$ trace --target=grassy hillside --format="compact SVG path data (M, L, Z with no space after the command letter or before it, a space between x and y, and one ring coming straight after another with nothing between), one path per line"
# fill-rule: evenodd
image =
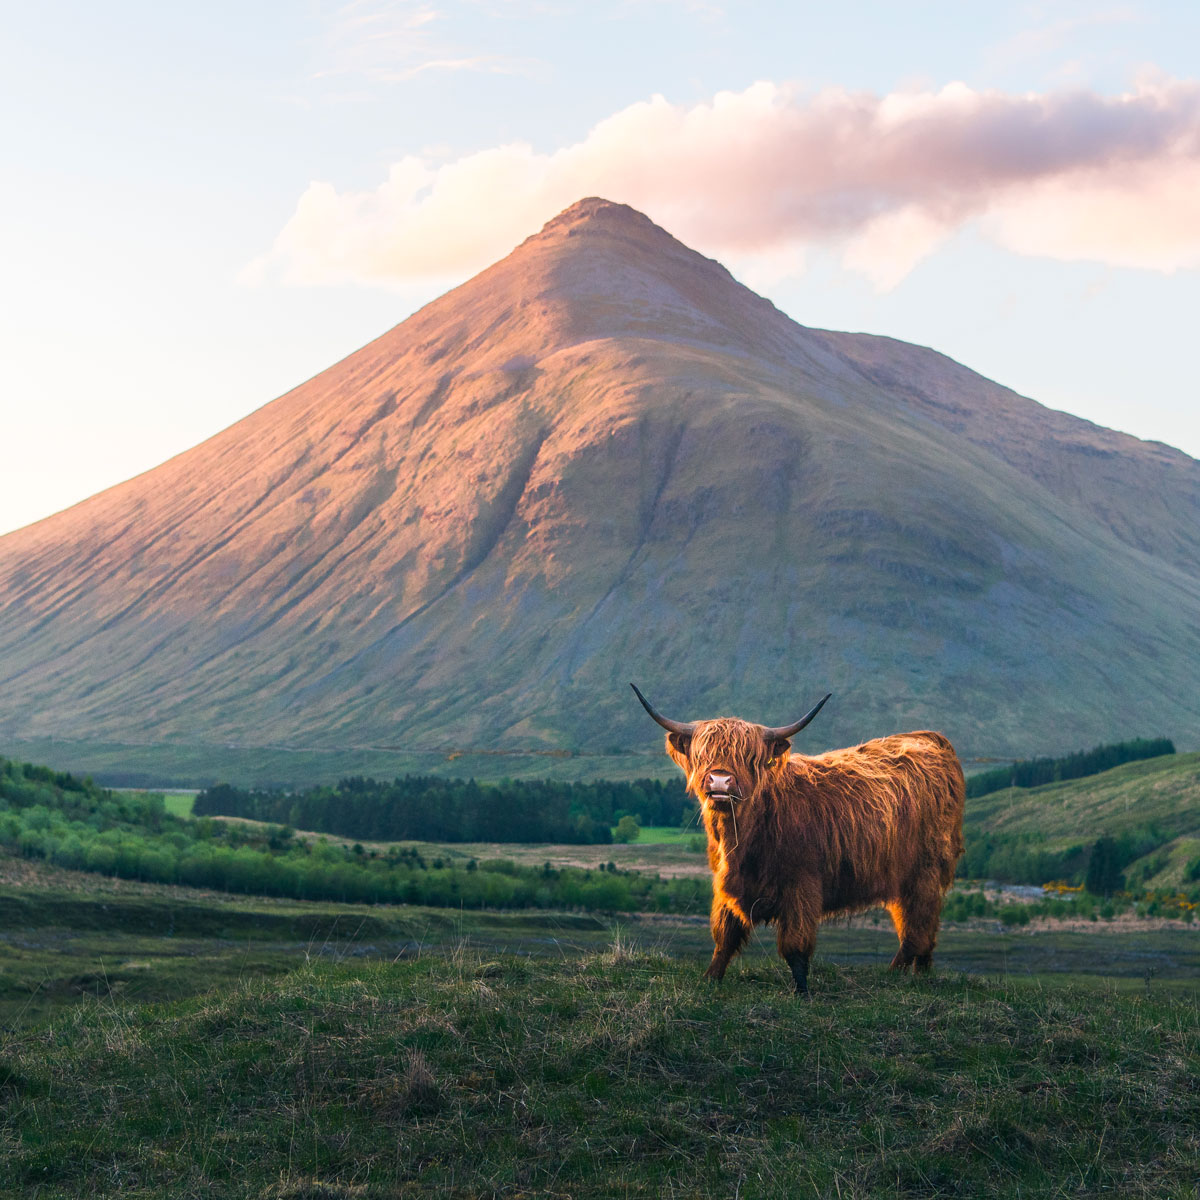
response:
M1140 851L1127 868L1127 876L1153 889L1185 884L1188 867L1200 857L1200 752L1133 762L1085 779L1054 783L1031 789L1008 789L968 800L965 826L968 844L986 834L1011 839L1037 839L1036 845L1050 853L1089 848L1101 835L1124 837Z
M472 953L395 962L313 963L270 983L254 980L160 1008L94 1003L9 1041L0 1060L0 1192L7 1196L286 1197L482 1196L1028 1196L1118 1194L1124 1197L1193 1197L1200 1154L1200 1031L1194 999L1052 990L951 976L916 981L818 963L812 1004L787 995L778 972L747 965L719 989L698 985L690 965L615 945L595 955L538 961Z

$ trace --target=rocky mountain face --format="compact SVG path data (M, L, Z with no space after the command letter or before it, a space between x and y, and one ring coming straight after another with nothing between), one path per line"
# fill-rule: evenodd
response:
M572 206L501 261L338 364L178 458L0 541L0 740L40 738L343 748L348 746L645 749L659 740L626 686L634 679L660 708L682 719L731 713L773 724L793 720L827 690L835 697L801 742L809 750L918 726L943 729L969 755L1056 752L1141 733L1200 742L1200 464L1181 453L1048 410L929 350L879 337L804 329L633 209L592 198Z

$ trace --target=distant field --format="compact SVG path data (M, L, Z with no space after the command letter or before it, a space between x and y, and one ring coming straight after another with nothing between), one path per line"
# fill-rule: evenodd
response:
M164 798L166 811L176 816L187 817L191 816L196 794L192 792L166 792Z
M1034 836L1047 851L1090 846L1102 834L1115 835L1152 827L1163 835L1153 850L1124 868L1148 890L1184 887L1189 866L1200 857L1200 753L1171 755L1126 764L1095 776L1031 789L1008 789L968 800L964 824L968 842L985 834ZM705 856L690 849L695 839L704 835L697 825L686 831L673 827L646 827L634 843L606 845L501 845L485 843L416 844L423 853L451 860L503 856L525 865L541 864L594 866L610 860L623 868L659 872L665 876L704 875L708 869ZM170 801L181 812L186 802L183 798Z
M695 826L686 831L669 826L648 826L642 828L636 841L629 843L594 844L512 843L437 843L408 841L394 844L415 847L428 859L438 857L461 864L473 858L507 858L521 865L540 865L547 861L556 866L595 866L612 860L619 868L654 872L669 876L708 874L709 868L702 847L694 848L697 839L704 840L703 828ZM192 793L166 793L166 810L180 816L191 816L194 798ZM355 839L300 831L306 836L327 838L331 843L353 844ZM391 843L363 843L380 847Z
M572 781L600 779L629 780L648 777L664 779L678 775L678 770L666 757L657 738L650 737L645 751L616 754L441 752L409 753L366 747L338 751L296 750L274 747L157 744L145 746L57 739L17 739L0 742L0 754L23 761L52 763L57 769L92 775L105 786L154 788L201 787L223 782L246 788L298 788L334 784L343 777L359 775L385 780L408 774L436 775L481 781L542 778Z
M612 847L601 845L585 847L579 849L603 851L609 849L623 850L626 845L654 845L671 846L689 849L694 839L704 837L703 828L697 825L685 831L677 827L661 826L650 826L642 827L635 842L630 844L614 843ZM191 816L195 799L195 792L163 792L167 812L182 817ZM491 848L491 856L505 856L507 844L488 844ZM438 847L441 851L450 852L463 844L458 843ZM333 841L351 840L330 835Z
M448 864L464 866L472 859L507 859L521 866L540 866L548 862L554 867L578 867L593 868L611 862L620 869L643 871L669 878L710 875L710 868L703 848L692 849L693 837L704 837L694 831L683 835L668 827L650 827L651 833L662 831L662 838L642 837L631 843L593 844L563 843L520 843L400 841L395 843L363 842L364 847L382 850L391 845L415 849L427 860L441 859ZM313 839L324 839L335 845L354 845L355 839L298 830L298 836ZM216 818L238 822L242 818Z
M659 826L647 826L640 829L638 838L634 844L649 845L665 845L687 847L697 838L704 840L704 827L694 825L685 831L677 827Z
M1177 835L1200 832L1200 753L1170 755L1125 764L1097 775L1028 789L1009 788L967 801L967 825L995 832L1039 832L1051 837L1075 838L1099 827L1112 834L1152 822Z

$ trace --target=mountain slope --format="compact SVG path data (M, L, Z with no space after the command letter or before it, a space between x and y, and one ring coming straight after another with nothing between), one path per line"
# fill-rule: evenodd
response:
M1140 732L1195 743L1200 714L1194 671L1200 650L1200 464L1175 451L1044 409L929 351L884 339L806 330L630 208L591 199L571 207L503 260L348 358L184 455L0 542L0 736L257 744L645 748L657 735L626 695L632 677L664 708L684 718L732 711L771 723L791 719L827 689L837 694L809 748L921 725L943 728L968 753L1045 753Z

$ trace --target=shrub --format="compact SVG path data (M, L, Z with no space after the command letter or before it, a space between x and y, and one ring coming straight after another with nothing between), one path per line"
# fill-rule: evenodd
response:
M1028 924L1030 920L1028 906L1019 904L1010 904L1000 908L998 916L1002 924L1006 927L1023 926Z
M640 827L636 817L629 814L620 818L613 833L613 841L620 843L630 843L636 841L640 834Z

